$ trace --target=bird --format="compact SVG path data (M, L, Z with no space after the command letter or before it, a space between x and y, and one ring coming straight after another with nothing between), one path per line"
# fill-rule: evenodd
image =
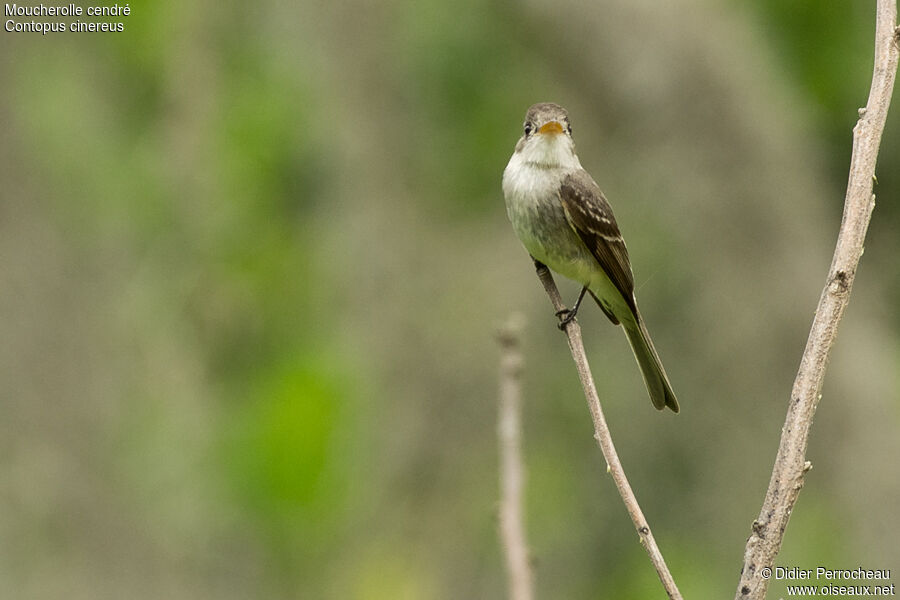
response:
M610 204L596 182L582 166L576 152L568 111L558 104L547 102L532 105L527 111L522 134L503 174L502 185L508 217L518 238L534 260L583 286L572 310L562 311L560 328L564 328L576 315L585 293L589 292L612 323L622 326L640 369L653 406L660 410L667 408L679 413L679 403L638 308L634 291L634 278L627 249Z

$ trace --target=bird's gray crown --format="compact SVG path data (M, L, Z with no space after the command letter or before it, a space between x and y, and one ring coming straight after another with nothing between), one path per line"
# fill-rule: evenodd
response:
M532 123L536 128L540 128L544 124L551 121L556 121L562 123L568 123L568 112L560 105L553 103L546 102L532 105L528 110L526 114L526 122Z

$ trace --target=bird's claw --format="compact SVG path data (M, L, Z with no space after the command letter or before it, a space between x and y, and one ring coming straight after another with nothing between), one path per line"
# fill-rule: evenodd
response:
M564 331L569 323L576 317L577 311L572 310L565 308L556 312L555 314L560 320L557 326L560 330Z

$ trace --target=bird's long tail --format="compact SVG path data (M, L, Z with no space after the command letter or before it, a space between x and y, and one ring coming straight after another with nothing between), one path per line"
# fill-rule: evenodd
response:
M679 413L679 405L660 359L647 330L639 313L637 313L634 319L623 319L622 324L640 368L652 402L655 408L662 410L668 406L674 413Z

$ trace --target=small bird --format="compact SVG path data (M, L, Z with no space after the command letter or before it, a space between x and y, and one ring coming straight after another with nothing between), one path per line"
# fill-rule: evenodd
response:
M654 407L661 410L667 407L678 413L679 404L638 309L634 293L634 279L627 250L610 205L595 181L582 167L576 153L567 111L555 103L538 103L527 109L524 131L504 172L502 184L509 218L518 237L534 260L581 284L583 288L572 310L562 316L561 329L574 317L586 292L590 293L613 324L622 325L637 361Z

